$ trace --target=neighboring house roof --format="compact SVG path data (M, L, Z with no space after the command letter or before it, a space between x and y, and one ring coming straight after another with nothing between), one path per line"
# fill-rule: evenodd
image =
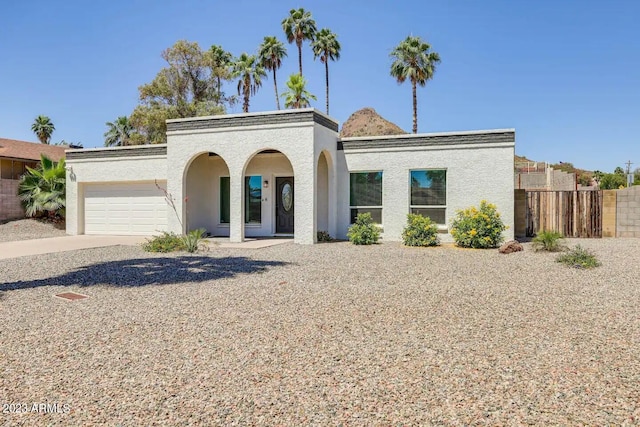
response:
M65 157L65 150L69 147L63 146L55 146L37 143L22 141L0 138L0 158L6 158L40 161L40 155L43 154L55 161L59 161L60 159Z

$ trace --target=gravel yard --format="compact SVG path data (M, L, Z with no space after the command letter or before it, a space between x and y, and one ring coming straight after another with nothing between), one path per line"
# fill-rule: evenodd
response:
M0 261L0 366L0 404L17 404L31 411L33 403L68 404L69 413L6 413L17 407L5 406L0 417L4 425L557 425L632 425L640 423L640 290L640 239L579 240L596 252L603 265L593 271L572 269L554 262L554 254L534 253L526 243L524 252L501 256L496 250L482 251L448 247L420 249L390 243L369 247L355 247L346 242L303 246L289 243L258 250L214 249L204 255L151 255L135 247L112 247ZM69 290L89 295L88 299L68 303L52 295Z
M5 242L25 240L63 236L66 234L64 229L58 229L53 224L33 219L22 219L20 220L15 220L4 223L0 223L0 243Z

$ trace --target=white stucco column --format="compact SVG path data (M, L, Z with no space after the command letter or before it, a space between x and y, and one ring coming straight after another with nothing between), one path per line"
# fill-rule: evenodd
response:
M244 181L241 167L233 167L229 164L230 182L230 234L229 236L230 242L237 243L244 241L244 187L243 183Z
M295 213L294 220L294 242L301 244L314 244L316 239L315 230L316 202L315 198L317 184L315 171L316 169L312 153L303 161L299 161L294 166L295 175L294 196Z

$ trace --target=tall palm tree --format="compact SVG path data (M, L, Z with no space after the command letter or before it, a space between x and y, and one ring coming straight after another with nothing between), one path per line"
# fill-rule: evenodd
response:
M295 41L298 49L299 59L299 74L302 75L302 45L305 40L313 41L317 30L315 21L313 20L310 12L304 10L304 8L300 8L298 9L291 9L289 15L282 22L282 27L289 43L293 43Z
M249 55L246 53L242 53L235 61L233 65L233 76L239 78L238 87L238 95L243 97L243 110L245 113L249 111L249 105L250 97L255 94L262 84L262 78L266 76L266 72L258 60L257 55Z
M391 76L396 78L399 84L409 79L412 85L413 105L413 133L417 133L417 85L424 87L428 80L432 79L436 69L436 65L440 63L440 58L438 53L430 51L432 46L417 36L409 36L393 49L390 55L394 60L391 66Z
M18 195L22 202L27 216L32 217L42 213L64 216L66 199L66 171L64 158L57 162L53 161L45 155L41 155L41 161L39 166L35 169L27 167L27 172L21 176L18 186Z
M133 133L134 129L127 116L120 116L113 122L105 122L108 129L104 134L105 140L104 145L107 147L131 145L131 134Z
M32 125L31 129L36 135L40 142L44 144L49 144L52 134L55 129L54 125L49 117L42 115L37 116Z
M280 110L280 104L276 76L276 70L280 68L282 63L282 59L287 56L286 48L283 43L273 36L265 36L263 42L260 46L258 55L259 55L261 64L264 68L273 72L273 78L275 93L277 109Z
M291 74L286 84L289 90L282 94L285 99L285 107L294 109L301 108L305 108L310 106L310 100L316 100L315 96L306 90L306 80L299 74Z
M221 86L223 79L228 79L230 75L230 69L233 59L232 54L223 49L221 45L212 45L208 52L206 53L207 59L211 68L212 74L216 81L216 88L217 93L216 95L217 101L219 104L222 97Z
M325 64L326 96L326 113L329 114L329 71L328 64L329 60L335 61L339 59L341 47L339 42L338 42L336 34L326 28L324 28L317 33L315 39L312 43L312 47L314 54L314 59L319 57L321 62Z

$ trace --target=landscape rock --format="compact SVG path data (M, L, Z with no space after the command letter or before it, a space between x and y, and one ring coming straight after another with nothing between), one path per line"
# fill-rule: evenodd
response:
M515 240L512 240L505 243L499 248L499 252L503 254L509 254L515 252L523 251L524 250L522 244Z

